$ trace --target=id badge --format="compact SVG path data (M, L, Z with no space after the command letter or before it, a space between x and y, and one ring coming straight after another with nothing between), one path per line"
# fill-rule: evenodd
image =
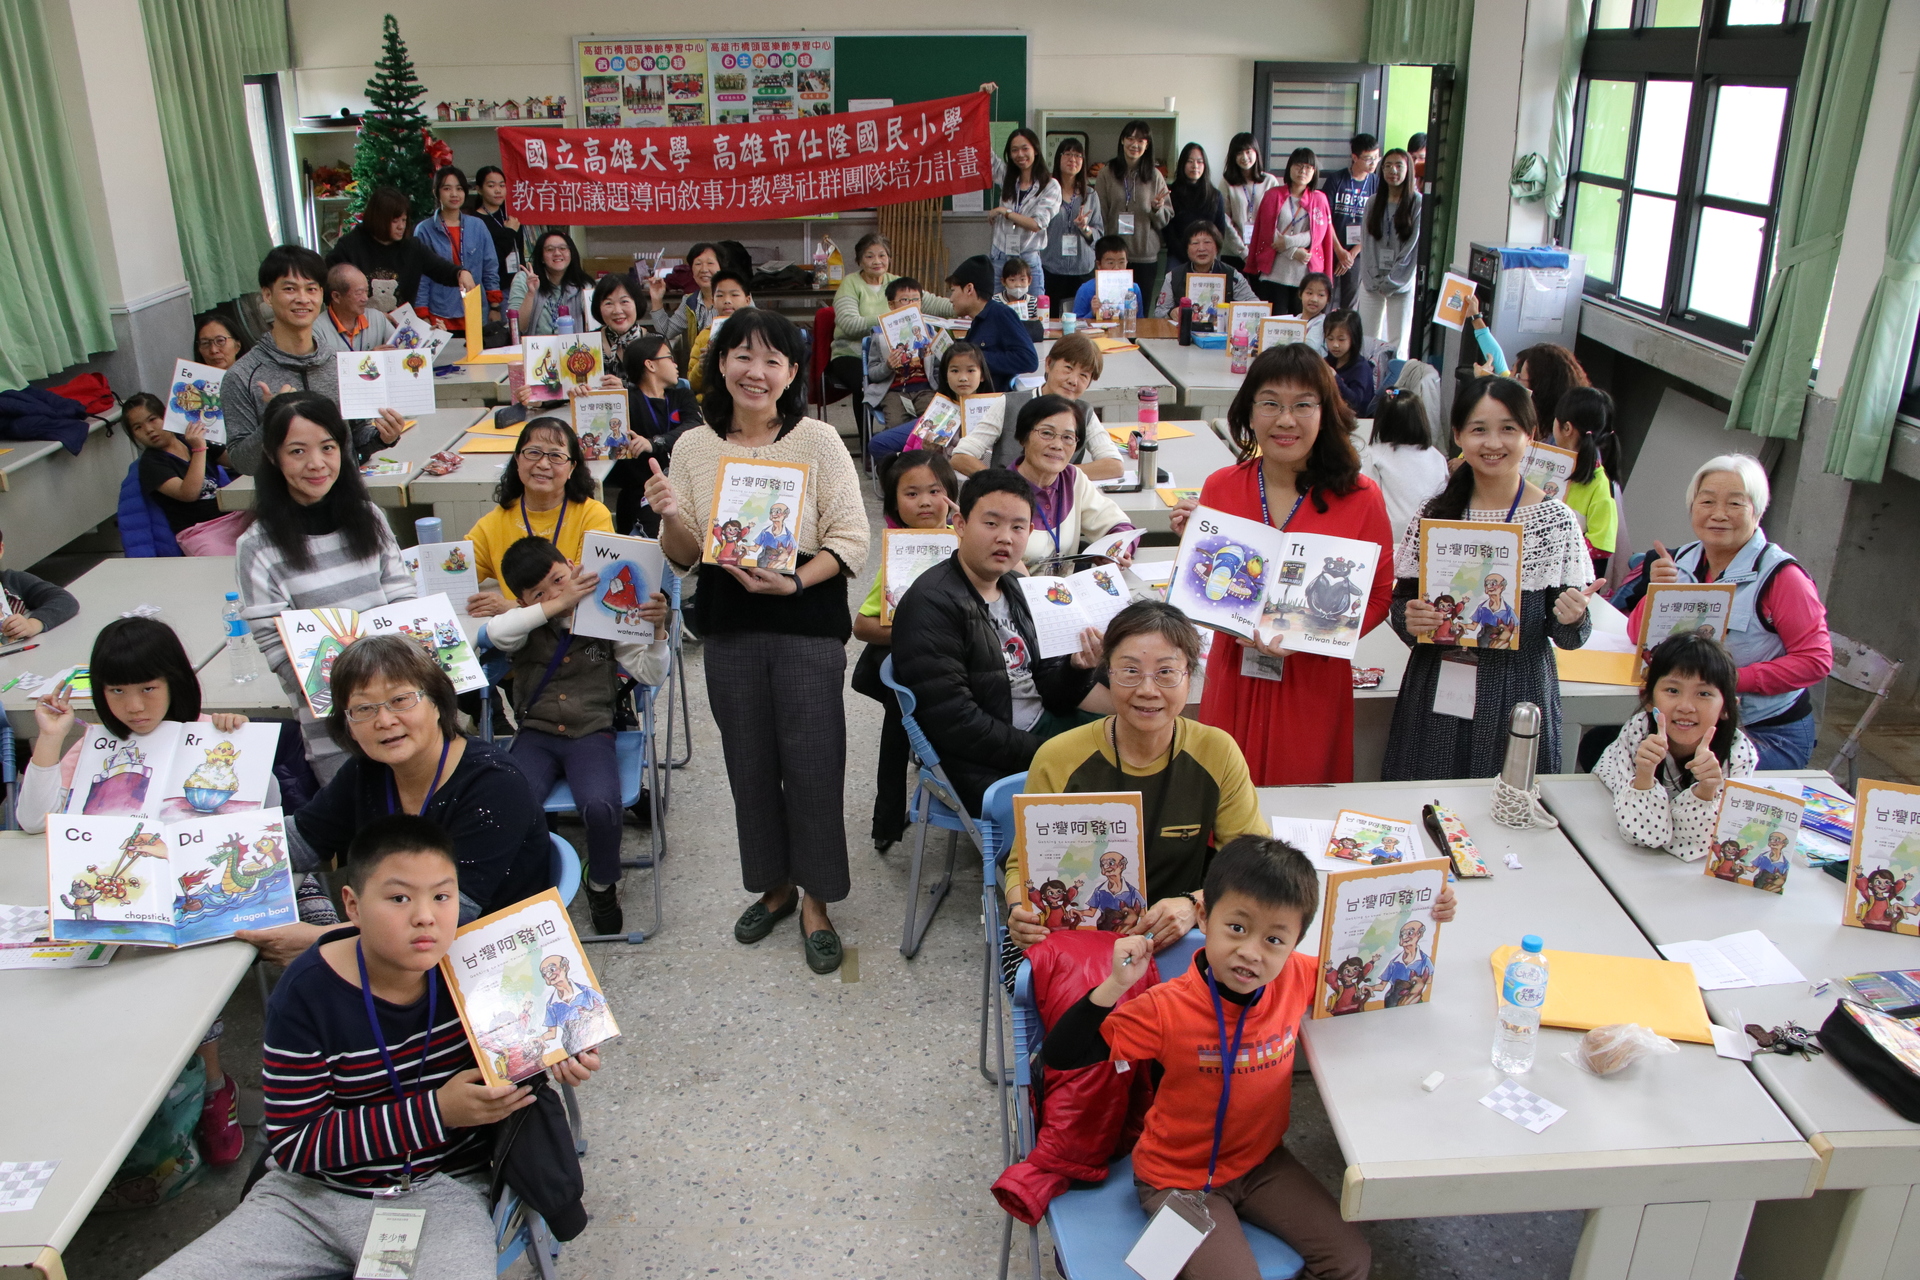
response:
M1132 236L1135 232L1135 215L1130 212L1124 212L1117 215L1117 229L1116 234L1123 236Z
M1063 237L1060 250L1060 257L1067 259L1079 259L1082 241L1076 230L1069 229L1068 234Z
M1186 1263L1215 1227L1202 1199L1191 1191L1177 1190L1171 1193L1151 1218L1147 1227L1125 1258L1126 1265L1145 1280L1176 1280Z
M394 1207L376 1203L360 1257L353 1273L354 1280L405 1280L414 1275L426 1213L424 1209Z
M1432 709L1434 713L1469 720L1474 719L1477 688L1477 664L1468 660L1443 654L1437 681Z
M1279 682L1283 681L1284 657L1274 657L1250 648L1243 648L1241 652L1240 673L1242 677Z
M1354 246L1360 243L1363 224L1358 221L1345 227L1345 240L1348 246Z

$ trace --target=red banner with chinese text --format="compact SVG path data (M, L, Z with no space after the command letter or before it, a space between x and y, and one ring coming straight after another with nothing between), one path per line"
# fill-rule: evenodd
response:
M991 185L989 96L977 93L892 108L731 125L624 129L502 128L498 131L509 213L531 223L603 225L746 221L818 214L975 191Z

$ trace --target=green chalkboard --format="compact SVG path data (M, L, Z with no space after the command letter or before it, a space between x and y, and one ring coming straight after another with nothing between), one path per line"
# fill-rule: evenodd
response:
M1027 38L1023 35L913 35L841 36L835 39L835 110L845 111L850 98L890 98L898 105L974 92L983 81L998 82L992 119L1025 123L1027 116Z

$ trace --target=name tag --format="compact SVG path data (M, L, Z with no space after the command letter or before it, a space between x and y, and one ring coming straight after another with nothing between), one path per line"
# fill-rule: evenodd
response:
M1477 691L1477 665L1469 662L1452 661L1442 657L1432 709L1434 713L1469 720L1474 719Z
M1363 227L1363 222L1355 222L1345 227L1345 241L1349 246L1358 245L1360 241Z
M1117 234L1123 236L1132 236L1135 231L1135 215L1129 212L1117 214Z
M360 1257L353 1273L354 1280L405 1280L414 1275L426 1210L390 1207L376 1203Z
M1070 229L1063 239L1059 250L1061 258L1075 259L1079 257L1082 243L1078 232Z

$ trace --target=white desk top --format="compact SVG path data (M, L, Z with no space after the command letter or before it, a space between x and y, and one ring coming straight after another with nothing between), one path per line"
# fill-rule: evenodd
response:
M1824 978L1834 983L1823 996L1809 996L1806 984L1789 984L1702 993L1715 1020L1727 1025L1735 1008L1745 1023L1774 1027L1788 1020L1816 1031L1840 997L1852 994L1838 981L1853 973L1920 966L1920 950L1911 939L1842 925L1843 885L1826 873L1794 863L1781 896L1719 882L1705 875L1703 862L1684 863L1663 852L1634 846L1620 835L1607 788L1596 777L1586 776L1545 779L1541 793L1568 835L1645 935L1657 944L1711 938L1752 929L1762 930L1811 982ZM1920 1182L1920 1125L1905 1121L1827 1056L1804 1061L1797 1055L1756 1054L1752 1070L1825 1159L1823 1186L1841 1187ZM1802 771L1776 775L1832 784L1825 772Z
M0 1006L6 1009L9 1039L16 1051L0 1056L0 1094L10 1101L0 1111L0 1151L7 1160L58 1160L60 1164L31 1211L0 1214L0 1265L29 1265L43 1248L64 1249L254 958L254 948L230 941L174 951L123 946L109 965L93 969L0 971ZM45 837L0 831L0 903L31 904L46 901Z
M1102 355L1102 376L1089 388L1088 395L1103 391L1121 391L1129 393L1148 386L1171 390L1173 385L1157 366L1145 356L1144 351L1122 351ZM1055 339L1048 339L1035 344L1042 371Z
M438 508L442 504L463 503L491 503L500 477L513 458L511 453L461 454L464 460L459 469L445 476L416 475L408 488L409 502ZM596 496L603 496L602 484L614 461L603 457L586 464L594 481ZM571 402L534 412L530 417L556 417L571 423ZM489 417L483 414L481 418L468 422L445 448L457 450L468 428ZM466 529L445 531L449 538L465 537Z
M1168 529L1169 508L1156 492L1156 487L1197 488L1214 472L1233 463L1233 455L1230 449L1200 422L1182 422L1175 424L1193 433L1185 437L1160 440L1158 452L1158 466L1169 474L1170 480L1159 486L1152 477L1142 476L1143 488L1137 493L1114 493L1108 494L1135 525L1157 531ZM1127 421L1102 422L1105 427L1128 429L1138 425ZM1123 464L1132 470L1137 464L1128 458Z
M1181 346L1176 339L1150 338L1140 340L1141 351L1182 390L1237 391L1244 380L1244 375L1230 372L1230 353L1226 348L1210 349L1198 346Z
M374 456L411 462L405 474L367 477L366 486L373 501L382 507L403 507L408 505L408 485L424 478L423 464L432 454L450 448L487 411L473 406L454 406L418 418L414 426L392 445L382 449ZM219 491L222 510L248 509L253 506L255 479L244 474Z
M45 440L6 441L4 453L0 453L0 491L8 491L15 473L32 464L57 453L65 453L65 446L57 441ZM88 437L83 449L93 445L93 437L119 420L120 410L116 407L109 415L91 415L87 416Z
M1495 875L1457 883L1458 915L1439 935L1433 999L1425 1005L1303 1023L1305 1052L1348 1165L1341 1207L1349 1220L1633 1205L1679 1201L1790 1198L1805 1195L1817 1157L1743 1064L1692 1043L1607 1080L1589 1076L1559 1057L1579 1038L1576 1032L1544 1028L1534 1070L1519 1079L1529 1089L1567 1109L1565 1117L1537 1135L1477 1102L1504 1077L1489 1064L1497 1002L1489 958L1494 949L1537 931L1551 948L1656 958L1652 947L1565 838L1551 828L1514 832L1492 821L1490 783L1423 783L1260 789L1262 813L1330 820L1344 807L1418 822L1420 806L1437 798L1458 812ZM1423 1092L1419 1081L1436 1069L1447 1077L1434 1093ZM1506 852L1518 852L1526 869L1514 872L1503 864Z

